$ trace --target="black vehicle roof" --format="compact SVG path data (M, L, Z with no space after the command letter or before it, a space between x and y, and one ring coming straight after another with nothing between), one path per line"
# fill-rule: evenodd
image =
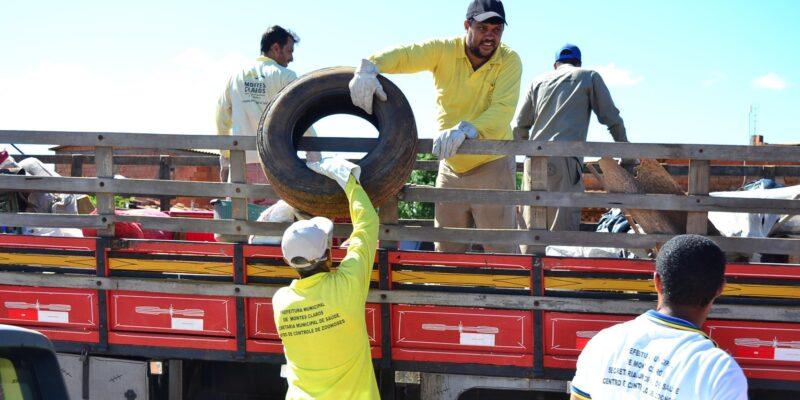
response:
M37 348L52 351L53 347L50 341L42 334L36 331L11 325L4 325L0 324L0 350L19 348Z

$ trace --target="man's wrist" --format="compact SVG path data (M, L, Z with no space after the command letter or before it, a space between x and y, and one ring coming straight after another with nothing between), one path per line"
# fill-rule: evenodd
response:
M362 59L360 66L356 69L356 73L362 74L379 75L380 71L376 64L371 61L367 59Z
M478 137L478 132L477 127L471 123L467 121L462 121L458 124L457 128L463 132L464 132L466 137L470 139L474 139Z
M358 186L359 184L358 180L354 177L352 173L350 174L349 174L345 183L345 191L349 191L347 190L351 188L351 186Z
M613 139L617 142L628 142L627 133L624 125L619 124L614 126L609 129Z

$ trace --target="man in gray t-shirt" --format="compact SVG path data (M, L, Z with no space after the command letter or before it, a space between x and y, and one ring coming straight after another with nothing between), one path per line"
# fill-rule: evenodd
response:
M600 122L607 126L614 140L618 142L627 142L626 130L619 112L615 106L608 89L600 75L595 71L581 68L581 53L577 46L568 44L564 46L556 56L554 70L535 79L527 93L523 106L517 118L514 134L515 139L528 139L538 141L586 141L587 137L590 115L593 110ZM548 191L563 192L584 192L582 179L582 160L574 157L551 157L548 161ZM559 207L555 209L549 207L547 221L549 229L555 231L578 231L580 224L580 208ZM526 168L523 190L531 190L527 185L531 172ZM526 228L530 228L531 224L527 217L530 213L525 212L525 220Z

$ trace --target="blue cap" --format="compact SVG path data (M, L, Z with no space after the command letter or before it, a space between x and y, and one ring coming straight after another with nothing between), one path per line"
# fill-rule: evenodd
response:
M576 45L570 44L565 44L561 49L556 55L556 62L562 62L568 60L577 60L579 63L581 60L581 54L580 50Z

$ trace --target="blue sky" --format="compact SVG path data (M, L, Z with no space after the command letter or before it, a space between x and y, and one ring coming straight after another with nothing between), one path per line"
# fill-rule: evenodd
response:
M27 129L183 133L214 133L214 106L226 80L237 67L257 56L260 35L269 24L280 24L296 31L302 38L290 67L300 74L332 65L356 65L360 59L380 49L430 38L461 35L467 0L429 1L199 1L4 1L0 18L0 129ZM582 1L556 2L509 0L504 2L510 24L502 40L519 53L523 61L523 90L535 76L551 68L555 51L567 41L581 46L585 66L598 69L607 81L633 141L738 144L747 142L749 105L759 106L759 131L771 143L800 143L800 130L795 117L800 106L800 56L796 50L800 29L800 1L681 1L659 2L625 1ZM400 86L413 105L421 138L435 135L434 88L429 74L389 76ZM317 125L325 135L364 135L369 131L365 124L352 118L328 118ZM610 140L603 127L593 121L590 140Z

